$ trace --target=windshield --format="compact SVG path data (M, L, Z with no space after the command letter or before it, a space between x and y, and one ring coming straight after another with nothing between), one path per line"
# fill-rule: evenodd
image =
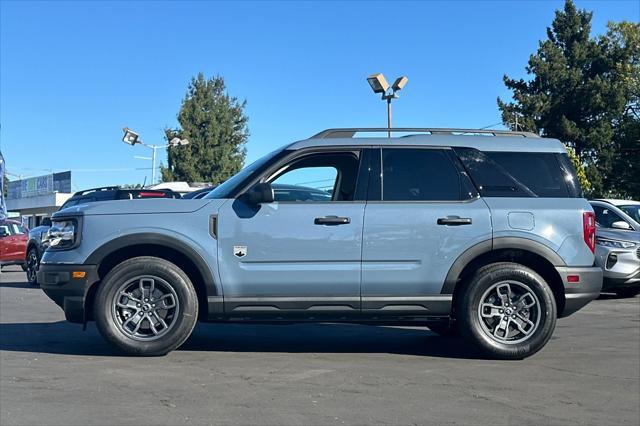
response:
M206 199L217 199L228 198L235 191L237 187L244 185L248 181L254 178L255 175L263 170L265 166L269 164L273 158L279 155L283 150L282 148L264 156L247 166L239 172L218 186L203 198Z
M640 223L640 205L626 205L622 206L618 207L637 222Z

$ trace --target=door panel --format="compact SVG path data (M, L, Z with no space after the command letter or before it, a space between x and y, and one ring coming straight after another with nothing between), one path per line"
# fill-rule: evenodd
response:
M360 299L362 236L365 201L356 201L368 181L368 175L362 176L361 149L331 149L307 152L302 151L265 171L259 182L271 184L274 191L274 202L255 205L248 204L242 195L224 204L219 213L218 224L219 267L224 293L225 313L234 316L279 316L286 311L288 318L298 315L308 318L338 318L359 315Z
M468 203L371 203L366 206L364 232L362 286L363 309L381 309L386 306L388 310L411 309L417 313L427 314L436 307L448 308L440 302L451 298L439 296L447 274L454 261L468 248L479 242L491 239L491 222L488 208L480 198ZM470 225L438 225L438 219L449 216L472 219Z
M488 207L477 195L450 151L442 149L389 148L381 150L381 201L369 201L365 210L363 242L362 291L362 310L366 315L419 316L438 316L450 314L451 295L442 295L441 291L450 268L455 260L468 248L482 241L491 240L491 219Z
M357 314L360 306L360 269L364 202L280 203L276 202L252 207L239 200L230 200L221 207L218 218L218 249L219 268L224 291L225 313L232 314L250 315L302 311L306 315ZM333 225L315 224L317 218L323 218L333 216L349 218L348 223Z

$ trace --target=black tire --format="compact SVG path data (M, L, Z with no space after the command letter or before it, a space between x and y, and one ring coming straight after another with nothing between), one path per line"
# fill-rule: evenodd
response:
M429 329L440 336L445 337L460 337L460 333L457 326L457 323L453 323L448 321L433 321L426 324Z
M158 356L167 354L182 345L191 334L196 323L198 315L198 301L196 292L188 276L177 266L166 260L153 257L136 257L123 262L112 269L101 283L97 293L94 305L94 315L99 332L109 342L125 353L138 356ZM173 294L177 300L171 319L170 325L164 332L165 334L155 337L155 340L143 340L138 336L132 336L126 332L122 322L126 322L127 315L123 319L117 311L120 307L115 302L122 302L122 296L117 297L123 286L130 282L134 283L137 279L141 281L146 280L155 280L155 285L160 284ZM150 325L151 318L145 324ZM129 303L129 298L123 299ZM146 318L138 322L144 322ZM150 297L152 303L154 298Z
M557 309L552 290L541 276L529 268L515 263L505 262L493 264L480 268L470 280L456 304L457 318L460 331L465 338L480 350L484 356L499 359L521 359L532 355L540 350L549 340L554 330L557 316ZM502 299L506 294L499 295L500 288L509 288L508 295L512 294L511 290L521 290L526 294L533 294L526 299L535 303L531 307L523 308L522 303L518 303L514 313L514 303ZM483 305L481 310L481 304L487 301L486 297L495 294L497 302L492 302L488 305L502 304L508 309L494 311L492 307ZM526 316L532 325L525 324L524 329L529 328L528 335L518 329L524 323L521 316ZM498 324L507 326L503 327L496 325L492 332L485 321L496 321L496 316ZM504 329L503 336L496 335L499 329ZM485 313L493 315L487 319L481 318ZM514 334L513 340L508 340L510 332ZM513 297L520 302L520 297ZM502 316L506 314L514 316Z
M638 287L628 287L626 288L619 288L615 290L615 293L621 298L630 298L634 297L639 294L640 294L640 288Z
M27 276L27 280L31 285L36 286L38 285L36 272L37 273L39 266L40 260L37 249L35 247L31 247L28 251L25 266L25 271Z

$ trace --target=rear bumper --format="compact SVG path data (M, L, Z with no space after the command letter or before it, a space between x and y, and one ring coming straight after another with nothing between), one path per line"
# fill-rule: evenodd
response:
M559 317L566 317L574 313L598 297L602 288L603 280L603 270L599 267L555 267L563 281L565 292L565 304L564 309L560 312ZM579 276L579 282L569 282L568 276Z
M71 322L78 323L83 323L85 320L84 304L86 295L89 289L94 283L98 281L97 266L93 265L47 264L41 264L37 276L38 281L45 294L63 309L66 319ZM84 272L84 277L74 278L74 272Z

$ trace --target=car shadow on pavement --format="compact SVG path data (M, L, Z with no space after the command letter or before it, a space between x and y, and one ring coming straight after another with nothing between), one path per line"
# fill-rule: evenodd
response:
M35 285L30 285L29 283L25 282L6 282L0 281L0 288L4 287L8 288L23 289L30 289L39 288L39 286Z
M348 324L300 324L278 325L234 324L204 324L200 323L179 351L226 352L315 353L383 353L448 358L479 359L478 353L461 339L440 337L423 328L407 328L372 326ZM0 323L0 350L7 351L86 356L123 356L111 347L98 333L94 323L88 325L87 331L83 332L81 326L63 321L45 323Z

